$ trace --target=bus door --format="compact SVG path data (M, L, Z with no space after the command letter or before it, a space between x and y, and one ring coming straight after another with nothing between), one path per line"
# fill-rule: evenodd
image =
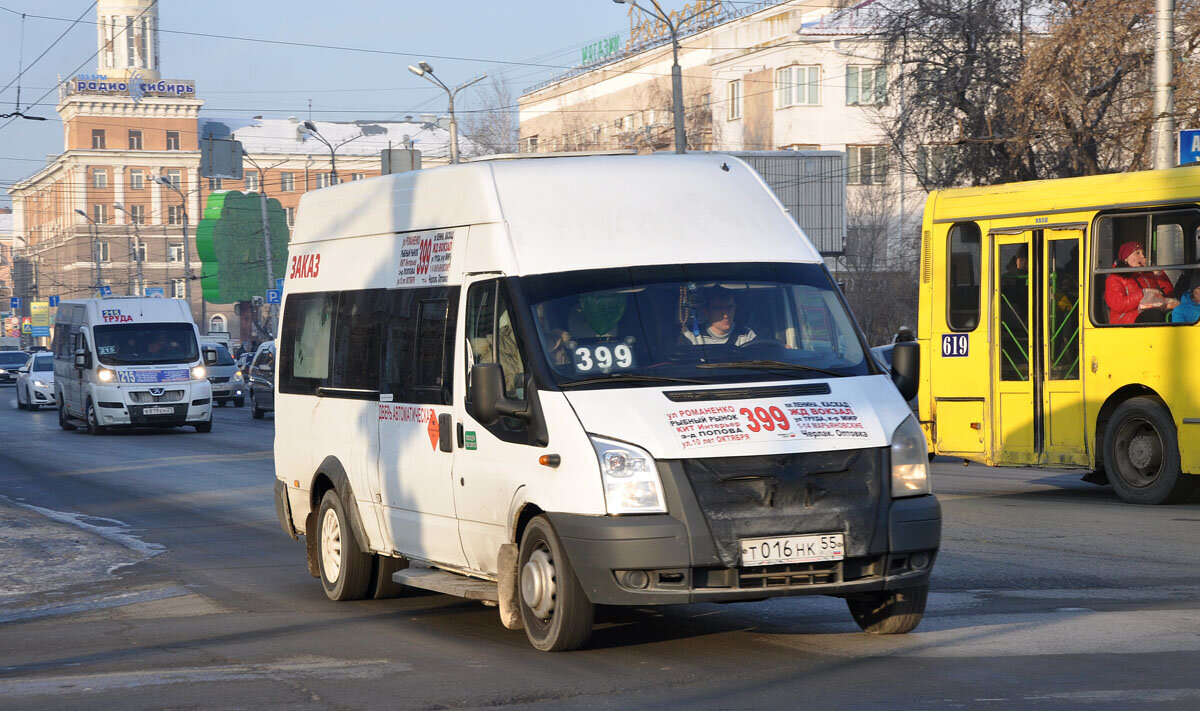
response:
M1048 229L1009 234L994 234L993 288L991 303L993 455L996 464L1087 464L1084 437L1082 394L1080 373L1079 250L1083 233L1079 228Z

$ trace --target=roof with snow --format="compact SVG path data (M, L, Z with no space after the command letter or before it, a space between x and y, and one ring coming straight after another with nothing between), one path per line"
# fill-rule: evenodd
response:
M0 213L0 237L9 237L12 235L14 227L14 215L11 213Z
M421 116L422 120L391 122L356 121L348 122L311 121L318 133L334 146L338 155L375 156L388 147L403 148L409 139L426 159L449 158L449 131L442 127L433 116ZM233 138L241 142L244 150L249 154L316 155L327 153L329 148L304 127L305 121L294 117L286 119L261 119L203 118L199 120L200 137ZM472 142L460 136L460 150L465 155L471 155Z

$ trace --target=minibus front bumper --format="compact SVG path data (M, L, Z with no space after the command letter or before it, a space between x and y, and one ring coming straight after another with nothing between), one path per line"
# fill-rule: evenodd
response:
M100 425L107 427L174 427L198 424L210 421L212 403L211 390L205 382L201 384L172 384L161 387L97 386L95 392L96 415Z

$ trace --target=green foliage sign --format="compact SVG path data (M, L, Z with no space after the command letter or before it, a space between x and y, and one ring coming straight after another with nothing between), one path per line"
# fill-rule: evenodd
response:
M268 284L261 207L259 194L228 191L210 195L201 220L196 229L197 254L202 262L201 281L204 298L211 303L228 303L251 300L254 296L265 296L266 289L275 287ZM289 236L285 213L278 200L268 199L268 221L272 242L272 257L274 276L283 277Z

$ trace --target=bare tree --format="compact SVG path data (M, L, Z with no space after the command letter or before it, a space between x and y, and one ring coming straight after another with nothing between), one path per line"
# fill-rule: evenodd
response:
M509 79L501 75L493 76L474 93L468 109L462 119L463 134L469 139L470 155L490 155L518 152L518 127L517 104Z

